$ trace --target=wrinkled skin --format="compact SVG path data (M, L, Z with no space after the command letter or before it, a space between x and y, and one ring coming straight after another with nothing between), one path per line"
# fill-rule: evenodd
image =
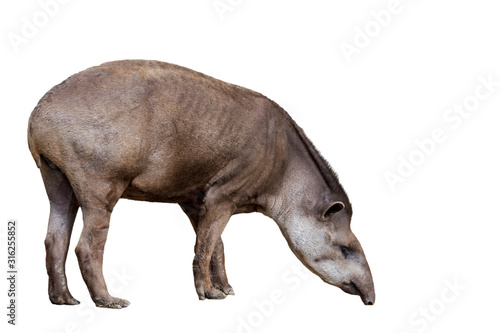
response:
M231 216L238 213L261 212L276 221L292 250L307 267L325 281L361 298L365 304L374 304L375 296L371 274L361 246L349 228L353 209L335 174L289 115L275 103L256 92L220 81L188 69L166 63L136 60L112 62L80 72L50 90L40 101L30 117L28 131L28 144L33 157L40 170L50 203L49 225L45 241L47 270L49 277L49 297L52 303L73 305L80 303L70 294L65 272L65 264L74 220L78 209L82 209L84 225L76 250L81 272L93 300L98 307L121 308L128 306L130 302L109 295L102 273L103 254L111 213L119 198L179 204L190 220L197 235L193 265L195 286L199 299L220 299L235 293L228 282L224 265L224 249L221 235Z

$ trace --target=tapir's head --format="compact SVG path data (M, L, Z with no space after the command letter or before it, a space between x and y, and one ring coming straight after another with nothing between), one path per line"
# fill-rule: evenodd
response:
M327 283L337 286L347 293L360 296L365 305L373 305L375 300L374 286L370 269L361 246L350 228L352 210L349 202L334 200L322 200L319 204L310 202L304 207L291 211L280 226L292 250L303 263L314 273Z

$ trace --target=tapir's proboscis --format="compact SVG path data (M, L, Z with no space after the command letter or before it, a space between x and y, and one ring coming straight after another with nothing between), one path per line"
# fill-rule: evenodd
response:
M65 266L73 225L78 209L82 209L83 229L75 250L82 275L93 301L98 307L121 308L128 306L129 301L109 295L103 275L103 255L111 214L119 198L155 202L178 203L189 218L196 233L195 254L193 264L195 286L199 299L221 299L234 293L226 277L222 233L231 216L238 213L261 212L276 222L293 252L304 265L323 280L361 298L364 304L372 305L376 299L370 269L361 246L350 228L352 206L336 175L302 130L282 108L266 97L249 89L227 83L186 68L158 61L124 60L102 64L73 75L46 93L32 112L28 128L28 142L31 153L40 170L50 204L48 229L45 241L49 299L54 304L79 304L68 289Z

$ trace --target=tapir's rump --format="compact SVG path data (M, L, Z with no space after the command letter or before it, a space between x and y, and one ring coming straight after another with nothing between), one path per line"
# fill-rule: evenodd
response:
M295 253L309 269L326 281L352 293L359 294L367 305L374 302L373 282L362 249L349 228L352 211L348 198L334 173L301 130L283 109L264 96L248 89L223 82L183 67L156 61L129 60L106 63L75 74L50 90L39 102L29 118L28 141L33 158L40 169L51 207L46 244L50 300L56 304L79 304L68 289L64 267L74 220L79 208L83 210L84 226L76 251L82 275L97 306L117 308L128 306L128 301L110 296L102 274L102 258L111 212L119 198L176 203L180 205L189 218L197 234L193 267L196 291L200 299L224 297L234 293L225 274L223 245L220 236L231 214L260 211L275 220ZM338 252L339 246L350 248L352 260ZM337 274L340 268L345 275Z

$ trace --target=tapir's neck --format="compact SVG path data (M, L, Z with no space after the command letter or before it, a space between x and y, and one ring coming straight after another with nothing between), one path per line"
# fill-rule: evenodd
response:
M305 142L303 140L308 140L298 127L294 122L288 129L287 133L289 149L288 149L282 181L278 184L276 193L270 196L270 202L266 214L277 222L281 227L291 216L310 215L315 207L323 200L327 197L342 201L349 201L339 183L340 192L336 191L328 181L332 179L336 179L335 175L325 175L325 172L332 172L328 167L324 166L323 171L317 163L326 163L320 156L315 158L314 154L319 154L309 141Z

